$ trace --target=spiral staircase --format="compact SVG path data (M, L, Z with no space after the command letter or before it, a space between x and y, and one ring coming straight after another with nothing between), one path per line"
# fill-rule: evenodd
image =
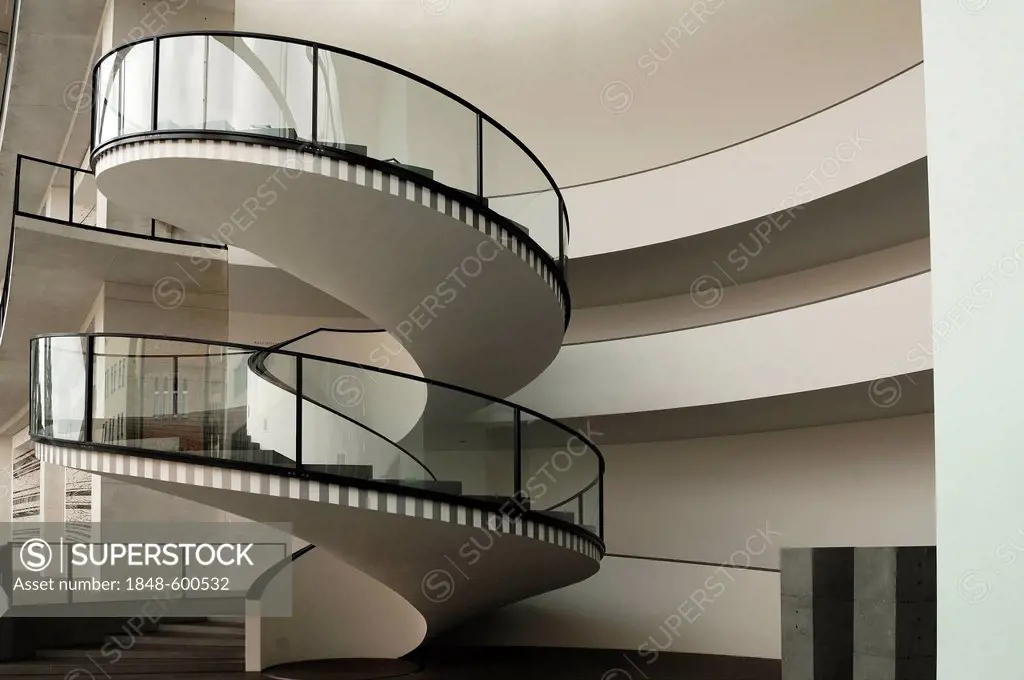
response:
M541 373L558 353L572 307L565 279L569 220L558 187L535 155L499 123L456 95L403 69L335 47L264 35L206 32L166 35L125 45L101 58L94 71L93 162L97 188L114 202L205 239L245 249L362 312L387 331L367 358L345 358L191 338L103 333L38 337L31 347L30 430L40 459L187 498L259 522L288 522L296 538L317 546L294 561L293 621L263 619L253 601L246 624L246 670L319 657L401 657L427 638L484 611L585 579L597 572L602 556L603 457L587 437L527 408L503 400ZM355 597L379 597L382 623L337 623Z

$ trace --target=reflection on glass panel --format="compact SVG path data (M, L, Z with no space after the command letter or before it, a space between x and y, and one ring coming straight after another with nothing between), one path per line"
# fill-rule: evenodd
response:
M161 39L159 45L160 52L158 101L157 106L157 129L162 130L187 129L204 129L207 109L211 105L216 106L223 94L217 91L209 92L206 71L208 40L207 36L183 36ZM208 93L213 101L208 101Z
M312 131L312 48L274 40L223 36L185 36L161 39L160 86L158 109L158 125L160 129L200 129L254 133L291 139L310 139Z
M152 108L153 42L145 42L122 49L106 58L97 71L94 96L96 100L96 145L122 135L150 131L152 122Z
M425 177L475 195L477 187L476 154L476 114L443 94L404 76L375 65L340 54L320 51L318 69L318 141L323 144L396 164Z
M153 70L153 42L144 42L127 48L123 51L124 59L120 72L123 83L121 90L121 104L122 124L120 132L122 135L148 131L152 130Z
M94 174L82 172L76 172L73 184L73 214L70 220L76 224L91 226L97 226L97 192Z
M559 223L559 199L552 186L538 166L524 151L502 132L486 121L483 125L483 188L489 207L518 225L542 248L557 259L560 238Z
M592 487L587 490L581 495L579 505L579 524L593 533L601 535L601 501L599 484L595 483Z
M95 441L150 450L192 454L206 457L289 467L294 465L295 436L294 397L280 390L268 390L265 383L248 369L249 352L204 344L145 338L100 337L96 339L94 371L94 409L93 436Z
M429 391L422 429L418 440L408 440L407 449L420 452L419 456L440 481L458 481L463 495L482 497L499 501L512 497L515 493L515 468L514 411L511 407L467 394L431 385Z
M54 337L41 339L34 343L32 402L36 410L32 419L33 432L42 436L75 441L83 440L85 425L86 367L87 339L80 337Z
M564 514L563 519L575 522L577 509L573 497L599 477L599 460L597 454L578 436L552 423L524 414L521 434L524 489L530 498L532 510L547 510Z
M411 456L393 443L415 437L427 398L426 385L420 382L349 366L307 358L302 358L303 428L303 465L318 472L415 485L420 485L433 479L415 454Z

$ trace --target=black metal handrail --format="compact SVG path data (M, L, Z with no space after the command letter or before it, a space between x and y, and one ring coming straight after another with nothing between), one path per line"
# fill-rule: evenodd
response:
M42 159L24 154L18 154L16 164L13 218L24 217L101 233L114 234L139 239L222 250L227 250L227 244L156 235L156 219L152 217L147 218L150 226L149 233L133 232L124 230L107 228L99 225L90 225L75 219L76 198L76 180L78 176L95 177L93 170ZM23 165L34 164L53 168L54 172L62 171L68 173L69 193L67 204L67 218L45 215L22 208L22 183Z
M300 399L304 400L332 414L349 422L393 447L418 465L433 481L437 481L437 477L420 459L405 448L386 437L378 431L324 403L300 392L296 387L290 385L276 376L266 367L265 360L267 356L273 353L272 351L250 353L247 362L250 370L259 377ZM295 368L297 373L301 372L302 368L301 363ZM301 362L301 358L296 360Z
M283 146L309 149L311 143L317 153L340 156L352 161L350 145L327 142L319 139L319 102L321 66L320 53L344 56L385 70L433 90L474 115L476 120L476 187L474 193L452 188L460 197L474 196L481 211L491 211L486 205L488 195L485 191L484 157L485 153L484 123L489 125L524 154L544 178L548 186L537 190L514 193L494 191L491 196L542 194L551 191L557 199L558 227L557 268L564 272L567 260L566 247L571 233L565 200L553 177L534 152L497 120L455 93L415 73L370 56L317 42L253 32L225 31L186 31L146 37L119 46L101 57L92 70L93 95L90 139L93 144L93 159L107 146L136 138L154 136L194 136L198 134L221 137L258 138ZM293 127L287 135L262 134L257 131L231 132L203 129L161 128L158 115L161 70L160 44L186 37L222 39L252 39L304 47L309 50L311 93L311 107L310 120L302 119L303 124L310 123L310 139L301 138ZM104 130L100 119L101 111L105 112L114 93L111 83L100 83L100 71L111 58L122 65L132 49L152 42L152 74L146 76L152 91L152 100L148 114L151 118L141 130L125 133L119 132L109 139L99 139L96 132ZM275 83L269 94L294 123L295 117L287 103L287 95ZM385 163L399 173L403 170L415 173L417 169L399 164ZM255 74L264 69L258 59L247 59ZM520 227L524 240L537 244ZM123 113L118 110L118 122L123 122ZM119 89L117 96L124 96Z
M441 388L513 409L513 426L516 432L513 454L515 478L513 499L525 499L528 505L528 494L523 493L522 474L522 442L520 430L524 414L551 425L569 436L567 443L576 438L596 457L598 472L594 479L560 503L539 513L549 512L573 502L579 503L579 520L582 525L584 494L597 488L597 535L603 538L603 484L605 461L600 449L585 435L532 409L473 390L422 377L364 364L281 349L271 349L238 343L146 334L89 333L55 333L36 336L32 339L31 368L30 427L35 427L36 419L32 412L39 408L37 350L38 343L56 338L78 338L85 345L85 405L83 409L83 440L59 440L30 430L33 439L78 446L87 445L110 450L127 450L142 456L195 460L233 467L251 468L274 474L323 479L342 478L348 484L393 490L400 487L403 493L448 501L458 497L459 502L493 509L494 502L478 502L475 498L371 480L361 480L331 473L325 474L304 468L302 463L301 400L297 400L296 437L296 458L294 468L250 462L203 458L183 452L170 454L161 451L141 449L92 441L93 412L91 398L95 391L95 377L92 372L95 339L147 340L203 345L245 350L264 357L271 354L292 357L297 363L303 359L342 366ZM544 521L554 521L590 534L587 529L567 521L545 516ZM300 377L296 389L301 392Z

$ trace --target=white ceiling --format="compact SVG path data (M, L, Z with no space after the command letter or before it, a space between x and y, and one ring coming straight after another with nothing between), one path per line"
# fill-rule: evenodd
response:
M703 0L699 2L652 0L372 0L236 0L236 28L312 39L368 54L423 75L475 103L513 131L538 154L563 186L644 170L714 150L785 125L879 83L922 59L919 0Z

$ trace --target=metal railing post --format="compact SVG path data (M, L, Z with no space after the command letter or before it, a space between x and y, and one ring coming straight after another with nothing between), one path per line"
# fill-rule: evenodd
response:
M153 88L151 105L152 111L150 131L156 131L158 127L159 78L160 68L160 37L155 37L153 43L153 63L152 88Z
M75 185L76 171L72 169L68 171L70 175L69 186L68 209L69 210L68 221L70 224L74 224L74 205L75 207L74 199Z
M94 383L94 358L95 354L94 343L95 339L93 335L88 335L86 343L85 384L83 427L83 441L88 442L93 441L93 405Z
M477 156L476 160L477 176L477 193L478 197L483 198L484 192L483 149L483 120L482 115L478 113L476 117L476 146Z
M312 120L311 139L315 145L319 139L318 130L319 82L319 48L315 46L312 49L313 82L312 97Z
M302 357L295 357L295 364L296 376L295 380L296 396L296 422L295 426L296 442L296 452L295 457L297 470L302 469L302 427L303 399L302 392L303 388L302 383Z
M514 427L513 431L514 451L514 481L513 498L517 498L522 490L522 442L521 411L518 407L514 409Z

